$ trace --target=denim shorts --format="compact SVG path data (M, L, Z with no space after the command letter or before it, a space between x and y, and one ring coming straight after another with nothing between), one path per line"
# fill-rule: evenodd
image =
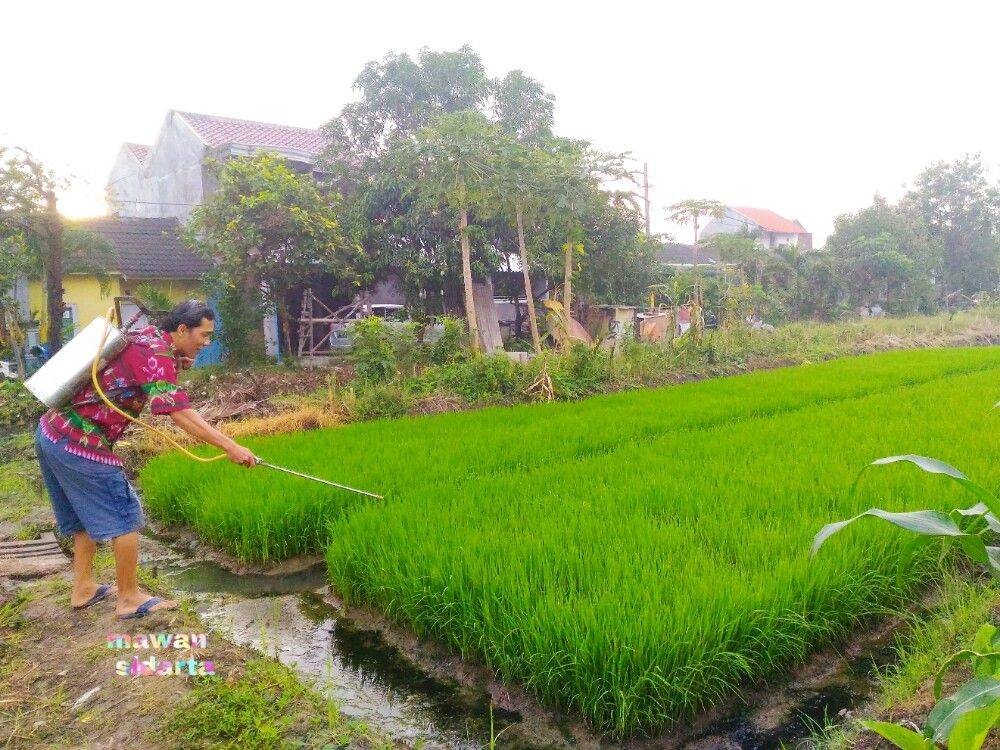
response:
M67 536L83 530L95 541L105 541L141 529L144 525L144 516L138 496L126 478L122 469L69 453L64 446L69 442L64 438L55 443L45 436L39 428L36 432L36 451L60 533Z

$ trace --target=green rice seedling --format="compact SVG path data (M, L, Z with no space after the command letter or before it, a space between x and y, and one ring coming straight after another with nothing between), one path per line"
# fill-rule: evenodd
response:
M576 404L548 404L370 423L297 435L284 435L248 441L251 447L266 459L355 486L367 487L395 499L419 486L438 487L500 474L527 470L538 465L595 456L686 428L727 423L885 390L999 364L997 354L987 349L955 351L903 352L701 382L673 388L600 397ZM323 548L327 521L358 506L358 498L330 492L328 488L229 465L192 466L182 455L167 455L154 460L142 472L142 484L149 509L163 521L193 525L203 537L250 561L276 560ZM570 436L565 440L552 439L554 435Z
M967 394L981 392L997 375L989 372L744 422L689 431L564 466L547 466L442 493L431 488L415 490L395 507L368 506L333 523L328 557L332 580L343 597L376 605L392 617L489 665L506 679L521 680L548 705L581 712L601 730L617 736L652 733L734 693L745 681L765 677L804 660L814 647L850 632L867 618L900 606L920 578L919 569L898 588L894 559L902 540L890 530L847 536L836 552L810 566L806 551L818 522L835 511L854 515L874 503L899 508L927 495L926 487L907 474L871 482L856 498L844 499L836 489L850 483L855 465L884 451L885 444L908 444L915 452L954 451L984 409ZM996 481L996 451L987 430L978 430L979 466ZM945 507L956 500L956 488L934 486L934 502ZM932 424L935 429L916 434L913 424Z

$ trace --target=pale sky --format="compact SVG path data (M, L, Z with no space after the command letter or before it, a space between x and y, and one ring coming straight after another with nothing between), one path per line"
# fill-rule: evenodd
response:
M122 141L152 143L169 108L318 128L355 97L350 85L364 63L393 51L445 50L471 44L494 77L519 67L556 95L556 131L561 135L586 138L605 150L632 151L638 168L649 162L654 231L674 231L679 240L690 241L690 230L666 225L663 207L686 198L714 198L729 204L768 208L803 223L821 246L838 214L868 205L876 191L895 200L926 164L980 151L996 177L1000 151L995 78L999 6L989 2L823 2L721 1L600 3L505 0L498 2L265 2L55 2L8 0L0 6L4 71L0 95L0 144L23 146L75 183L61 200L63 212L75 217L104 213L104 184Z

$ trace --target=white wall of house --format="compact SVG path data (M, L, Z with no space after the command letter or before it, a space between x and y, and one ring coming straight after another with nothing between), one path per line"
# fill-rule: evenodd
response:
M204 161L207 150L206 145L177 113L171 112L150 151L145 165L141 165L123 149L116 162L109 180L109 201L112 212L124 217L177 217L184 221L195 206L201 203L204 197Z
M799 234L791 234L771 232L765 232L764 235L765 238L763 243L767 249L773 249L783 245L788 246L797 246L799 242Z
M699 238L706 238L716 234L736 234L746 231L756 231L760 228L756 223L737 213L730 208L726 207L722 218L717 219L713 219L706 224L699 232Z
M739 214L727 207L722 218L718 219L712 219L699 233L699 238L706 238L716 234L738 234L745 231L759 232L761 244L767 249L774 249L783 245L796 247L799 243L799 234L763 231L756 222Z

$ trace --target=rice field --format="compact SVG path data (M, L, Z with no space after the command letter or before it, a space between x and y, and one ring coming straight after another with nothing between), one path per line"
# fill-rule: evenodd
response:
M264 459L387 495L383 504L266 471L219 465L196 466L176 455L163 456L148 464L141 477L148 509L161 518L193 526L200 535L245 560L270 561L325 549L332 582L343 598L376 607L420 634L435 638L533 691L545 705L579 713L604 733L618 738L653 734L738 691L741 685L788 668L817 648L901 601L893 558L905 535L875 523L845 530L810 562L809 543L820 527L875 505L894 510L974 504L954 486L902 466L869 474L853 499L846 491L861 465L886 454L919 453L947 460L990 488L1000 483L993 405L1000 392L1000 353L988 348L882 354L561 404L549 404L380 422L248 442Z

